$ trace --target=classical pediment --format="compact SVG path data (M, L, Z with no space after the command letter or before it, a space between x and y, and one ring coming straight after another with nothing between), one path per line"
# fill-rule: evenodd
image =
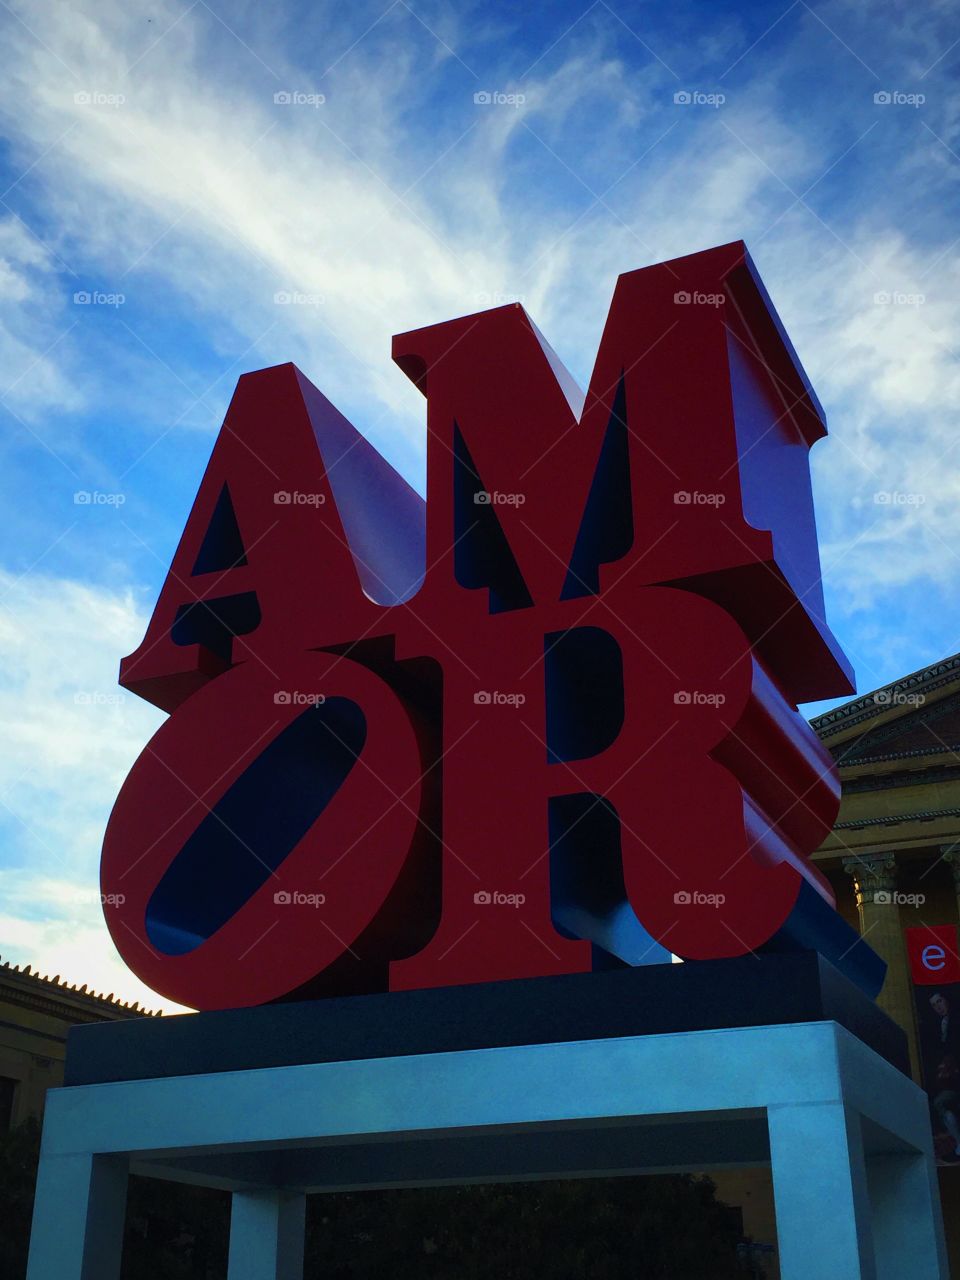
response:
M907 676L883 688L861 696L813 720L812 725L838 762L847 767L882 761L937 756L952 763L953 754L960 751L960 654Z
M861 734L849 738L832 748L832 753L840 765L853 765L873 760L907 755L952 754L960 750L960 692L948 699L920 706L887 722L877 723Z

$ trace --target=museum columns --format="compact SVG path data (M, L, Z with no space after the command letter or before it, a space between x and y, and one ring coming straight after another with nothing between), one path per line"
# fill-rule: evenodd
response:
M901 925L896 883L897 863L893 851L845 856L842 861L843 870L853 877L862 936L887 964L886 979L877 1000L878 1005L903 1028L908 1038L911 1066L915 1079L920 1079L912 996L903 930Z

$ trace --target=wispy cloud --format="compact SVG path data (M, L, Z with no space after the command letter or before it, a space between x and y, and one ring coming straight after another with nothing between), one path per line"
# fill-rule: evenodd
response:
M0 490L11 513L0 555L0 641L5 653L0 715L17 767L0 775L9 895L0 940L29 958L28 899L59 901L40 885L92 883L104 821L123 775L158 718L138 701L76 703L76 692L116 693L116 660L136 645L238 374L293 358L411 480L423 482L423 401L388 360L391 334L519 297L572 371L586 381L618 272L743 236L748 242L829 414L832 436L813 453L827 592L835 627L869 687L960 647L957 374L960 297L953 217L960 171L960 106L949 4L895 11L881 29L865 0L758 6L735 15L691 3L639 20L605 1L538 15L502 8L405 4L242 7L160 0L146 11L110 0L69 5L36 0L3 11L7 53L0 116L9 140L0 187L0 411L6 410ZM72 493L97 487L124 495L124 511L78 511ZM96 916L69 916L102 959Z

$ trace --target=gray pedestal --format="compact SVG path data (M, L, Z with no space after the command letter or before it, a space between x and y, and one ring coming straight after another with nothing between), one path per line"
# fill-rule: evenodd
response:
M783 1280L947 1280L926 1097L906 1076L835 1021L821 1021L382 1057L75 1086L53 1091L48 1097L28 1280L117 1280L127 1170L233 1190L229 1280L292 1280L302 1274L304 1193L344 1189L676 1171L771 1164Z

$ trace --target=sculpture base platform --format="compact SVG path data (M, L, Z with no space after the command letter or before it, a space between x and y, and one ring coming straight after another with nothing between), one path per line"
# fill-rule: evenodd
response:
M128 1172L232 1190L229 1280L301 1280L306 1192L686 1171L768 1165L772 1168L782 1278L846 1280L947 1280L927 1099L901 1070L902 1036L875 1007L816 956L781 956L514 983L84 1027L70 1036L67 1086L48 1096L27 1280L117 1280ZM712 1023L732 1013L739 1000L741 1018L769 1012L767 1023L662 1029L665 1017L688 1023L699 1011ZM284 1020L313 1030L306 1040L275 1038ZM431 1018L444 1003L462 1013L450 1023ZM801 1019L803 1008L820 1008L820 1016ZM727 989L726 1006L707 997ZM661 1003L643 1003L656 989Z

